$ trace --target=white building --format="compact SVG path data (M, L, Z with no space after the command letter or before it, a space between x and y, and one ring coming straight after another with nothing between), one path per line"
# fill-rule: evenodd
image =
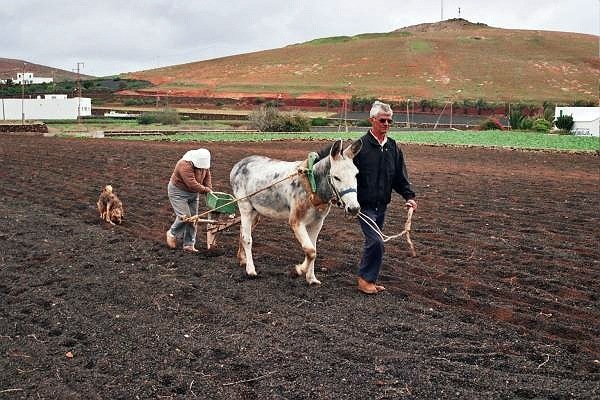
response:
M587 136L593 136L600 137L600 107L555 107L555 118L564 115L571 115L573 118L574 124L571 131L574 135Z
M44 95L43 98L39 96L33 99L0 99L0 120L21 120L24 113L24 119L29 120L75 119L79 116L91 116L91 98L82 98L76 97L67 99L67 95L59 94Z
M53 82L53 78L45 77L34 77L33 73L29 72L24 72L26 73L17 73L17 77L14 81L13 79L13 84L32 84L51 83Z

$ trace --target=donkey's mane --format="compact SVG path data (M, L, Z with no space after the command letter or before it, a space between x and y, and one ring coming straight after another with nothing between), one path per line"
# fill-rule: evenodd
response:
M334 197L334 194L332 190L329 182L328 177L330 173L331 166L330 157L325 157L319 161L313 166L315 180L317 188L316 194L324 201L328 201Z

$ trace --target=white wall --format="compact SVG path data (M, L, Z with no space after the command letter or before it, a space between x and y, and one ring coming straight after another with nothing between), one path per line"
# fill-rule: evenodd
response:
M4 99L0 99L0 120L21 120L23 111L25 120L49 119L77 119L78 113L78 106L81 106L80 116L91 116L91 98L76 98L66 98L22 99Z
M600 107L555 107L555 119L561 115L572 115L574 122L573 128L570 130L575 135L600 137Z
M575 123L571 131L574 135L583 136L591 136L600 137L600 127L599 129L600 122L600 118L593 121L582 121Z

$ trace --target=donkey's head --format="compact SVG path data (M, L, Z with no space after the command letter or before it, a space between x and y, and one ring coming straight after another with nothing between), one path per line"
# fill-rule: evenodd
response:
M330 153L330 164L329 181L340 205L344 207L345 212L355 216L360 210L360 206L357 199L357 178L358 170L351 159L359 152L362 146L362 142L358 140L354 142L344 150L342 140L337 140L331 148Z

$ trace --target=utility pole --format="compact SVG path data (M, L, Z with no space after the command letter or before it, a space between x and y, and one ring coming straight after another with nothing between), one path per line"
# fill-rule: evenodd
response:
M348 82L347 85L346 90L346 94L344 102L344 116L345 132L348 133L347 115L348 101L349 94L351 83L352 82Z
M81 92L80 71L80 66L84 68L84 63L82 62L77 62L76 64L77 78L78 98L78 113L77 118L78 122L80 122L81 112Z
M23 68L21 80L22 94L21 111L22 109L22 125L24 125L25 116L24 111L24 88L25 72L25 68L26 64L27 63L23 62Z

